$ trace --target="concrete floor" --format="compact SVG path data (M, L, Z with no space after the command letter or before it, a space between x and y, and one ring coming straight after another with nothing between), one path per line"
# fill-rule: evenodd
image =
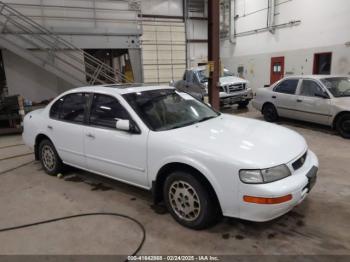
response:
M202 231L192 231L181 226L174 221L169 214L156 214L151 207L151 194L142 190L80 171L70 171L61 179L45 175L39 163L35 162L14 171L0 175L0 228L78 213L106 211L123 213L135 217L144 224L147 231L147 240L140 254L239 254L243 255L260 254L339 254L350 255L350 141L341 138L328 128L289 120L282 120L280 124L300 132L306 139L310 147L319 156L320 164L318 182L307 199L292 211L279 219L266 223L252 223L235 219L226 219L211 229ZM112 254L129 254L136 248L141 236L140 230L132 222L112 217L89 217L10 232L0 233L0 254L66 254L70 255L93 254L105 255ZM30 155L0 162L0 172L7 169L32 160L34 156ZM29 152L25 145L0 149L0 159ZM262 120L261 114L253 110L238 110L234 108L223 111ZM0 147L21 143L21 136L0 137Z

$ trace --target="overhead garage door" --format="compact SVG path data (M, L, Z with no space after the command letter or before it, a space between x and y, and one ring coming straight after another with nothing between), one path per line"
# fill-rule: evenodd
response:
M182 78L186 65L186 52L185 29L183 21L166 21L155 20L151 21L143 21L143 32L142 41L143 59L144 81L146 83L168 83L172 80L178 80Z

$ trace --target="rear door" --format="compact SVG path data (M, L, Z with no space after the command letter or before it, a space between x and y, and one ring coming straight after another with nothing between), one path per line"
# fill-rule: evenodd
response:
M330 114L330 99L317 96L317 94L324 94L328 96L326 92L320 84L314 80L310 79L303 79L301 85L299 89L299 94L297 100L297 105L295 114L295 118L300 120L318 123L328 125L331 115Z
M280 82L273 90L272 97L272 101L276 108L278 112L279 116L285 117L294 118L294 112L296 108L296 99L297 101L296 91L298 87L299 83L299 79L297 78L293 78L289 79L286 79Z
M83 131L87 108L89 94L85 93L72 93L74 94L69 94L61 98L54 103L50 110L50 118L47 124L47 133L52 141L59 155L64 162L70 164L84 168L86 163L84 153L84 141Z

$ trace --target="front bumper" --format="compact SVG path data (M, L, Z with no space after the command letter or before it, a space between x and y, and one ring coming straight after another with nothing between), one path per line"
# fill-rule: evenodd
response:
M229 94L224 92L220 92L220 101L221 105L234 104L236 104L240 102L250 101L253 97L253 93L251 88L247 88L247 89L240 91L234 92Z
M255 185L240 183L239 194L239 218L252 221L261 222L268 221L278 217L286 213L302 202L306 198L310 191L310 182L312 187L315 182L318 165L318 160L315 154L309 150L304 165L296 171L293 171L291 176L281 180L272 183ZM292 195L292 199L286 202L278 204L258 204L245 202L243 198L245 195L266 198L278 198L283 196ZM290 169L293 170L291 166L291 163L287 164Z

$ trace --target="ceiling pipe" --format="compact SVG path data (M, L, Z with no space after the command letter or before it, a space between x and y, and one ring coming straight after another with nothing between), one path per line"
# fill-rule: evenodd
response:
M274 0L268 0L268 4L267 21L267 26L270 33L274 34L275 32L275 11L276 1Z
M235 20L236 11L235 13L236 4L236 0L229 0L229 40L231 44L236 44L236 40L235 33L236 35Z

